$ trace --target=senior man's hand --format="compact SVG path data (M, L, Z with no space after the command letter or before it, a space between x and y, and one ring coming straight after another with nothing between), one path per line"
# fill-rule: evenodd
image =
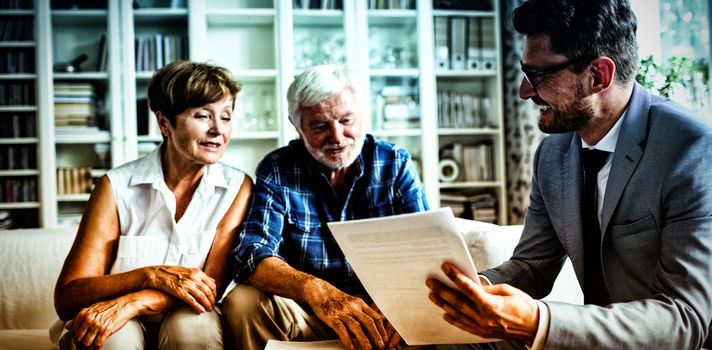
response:
M451 281L456 285L457 289L451 288L439 281L431 278L427 279L426 284L431 290L430 297L431 301L440 307L446 312L444 319L448 322L470 333L487 338L495 338L526 342L531 344L535 336L538 324L538 307L534 299L520 290L505 284L483 286L463 273L456 267L449 263L444 263L442 269Z
M347 349L352 350L359 348L363 350L370 350L374 346L379 349L384 349L389 338L389 334L384 323L385 319L379 312L371 308L360 298L346 294L335 287L324 281L316 281L309 286L307 301L318 317L337 333L341 341Z

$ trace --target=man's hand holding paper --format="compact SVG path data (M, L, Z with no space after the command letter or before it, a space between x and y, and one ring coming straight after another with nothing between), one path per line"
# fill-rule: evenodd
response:
M431 290L429 297L431 301L443 309L446 313L444 318L448 322L467 332L487 338L507 338L532 344L538 325L538 306L532 298L520 290L505 284L491 285L481 285L479 279L473 279L464 274L455 266L449 263L444 263L442 269L450 281L454 283L457 288L455 289L436 279L432 278L427 279L426 284Z

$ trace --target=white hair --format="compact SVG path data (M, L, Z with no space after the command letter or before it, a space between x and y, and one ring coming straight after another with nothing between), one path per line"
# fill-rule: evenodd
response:
M299 132L301 129L301 119L300 110L304 107L313 106L344 90L349 89L356 95L356 91L351 74L344 66L331 64L314 66L310 68L298 75L290 85L287 94L289 119Z

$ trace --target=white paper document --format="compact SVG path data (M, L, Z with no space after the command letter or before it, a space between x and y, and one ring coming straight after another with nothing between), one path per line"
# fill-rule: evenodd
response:
M453 286L441 270L441 266L444 261L452 262L471 278L477 278L476 270L464 240L458 230L450 207L427 212L399 215L380 218L328 223L329 228L353 269L371 297L408 345L473 343L493 341L476 336L447 323L443 318L444 312L428 299L429 290L425 284L426 278L434 277Z
M346 349L339 340L321 341L298 342L294 341L293 342L283 341L269 340L264 350L298 350L302 349L333 350L344 350Z

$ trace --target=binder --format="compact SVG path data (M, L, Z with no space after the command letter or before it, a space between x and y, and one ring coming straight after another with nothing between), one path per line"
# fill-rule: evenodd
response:
M467 59L466 68L469 70L483 70L483 64L481 55L482 45L482 33L481 22L479 18L471 18L469 21L467 49Z
M467 38L468 30L467 31L468 24L467 17L450 17L449 34L449 45L451 53L451 69L456 70L461 70L465 69L466 58L466 49L468 37Z
M435 52L435 64L437 70L446 70L450 69L450 64L449 37L448 31L449 19L448 17L436 16L434 19L434 30Z
M497 55L495 37L495 24L493 19L489 18L478 18L480 34L479 36L480 40L480 56L482 64L481 65L483 70L493 70L497 69Z

